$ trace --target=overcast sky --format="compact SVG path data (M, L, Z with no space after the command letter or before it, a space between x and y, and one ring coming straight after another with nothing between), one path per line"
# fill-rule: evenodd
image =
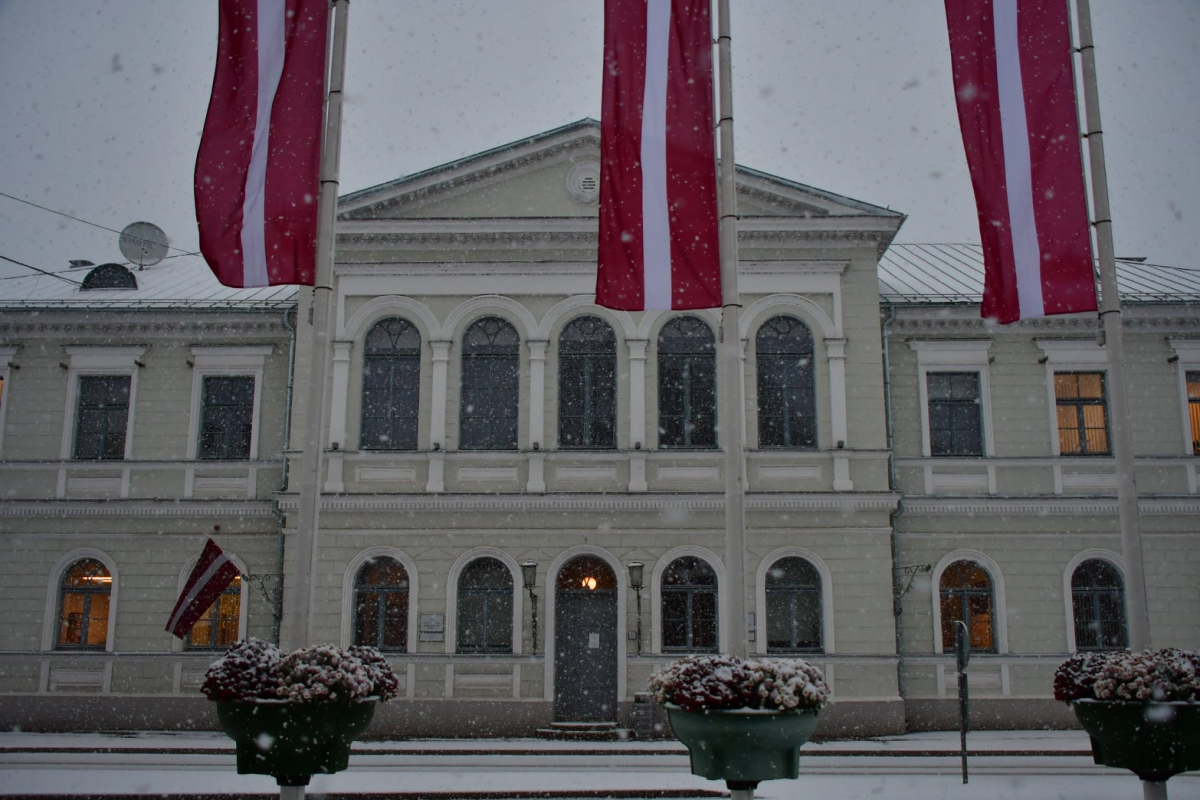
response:
M978 227L954 109L943 2L936 0L732 0L737 162L741 164L908 214L898 242L978 242ZM137 219L162 226L179 252L197 249L191 177L214 68L217 0L0 0L0 191L117 231ZM351 4L341 185L345 194L587 117L599 117L603 3L599 0L356 0ZM1100 88L1117 254L1200 269L1200 0L1093 0ZM62 270L70 259L122 262L116 234L0 196L0 255L50 271ZM0 259L0 277L29 272Z

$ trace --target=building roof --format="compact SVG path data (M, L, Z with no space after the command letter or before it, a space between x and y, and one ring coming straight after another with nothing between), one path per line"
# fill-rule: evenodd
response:
M892 244L881 259L878 271L879 291L882 301L899 304L981 303L984 272L982 246L974 244ZM1118 288L1123 302L1161 303L1200 302L1200 268L1186 268L1146 263L1140 259L1117 259Z

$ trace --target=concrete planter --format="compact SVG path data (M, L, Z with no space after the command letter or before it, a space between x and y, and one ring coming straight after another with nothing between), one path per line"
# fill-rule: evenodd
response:
M216 701L219 721L224 732L235 741L238 774L263 774L275 776L280 786L306 786L312 774L331 774L347 768L352 743L369 725L378 702L374 699L350 703L291 703L283 701L235 702Z
M817 727L817 710L777 711L748 709L687 711L668 704L667 709L672 729L678 739L689 748L692 773L709 779L726 781L731 789L753 788L759 781L799 777L799 749L811 736Z
M1200 769L1200 704L1176 702L1170 703L1115 701L1077 700L1070 704L1083 728L1090 735L1095 763L1131 770L1144 781L1161 782L1178 773Z

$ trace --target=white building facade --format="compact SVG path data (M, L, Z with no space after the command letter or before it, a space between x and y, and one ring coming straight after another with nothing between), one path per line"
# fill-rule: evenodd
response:
M529 735L539 729L627 726L652 670L679 655L728 649L721 436L717 423L719 311L620 313L594 306L598 124L586 121L341 198L334 282L333 358L327 386L318 559L311 611L315 641L379 646L401 676L402 694L377 714L376 731L401 735ZM891 245L902 214L745 169L739 171L739 251L747 483L745 598L755 653L801 655L821 668L835 695L822 720L824 734L881 733L953 724L953 663L942 632L959 618L973 631L972 691L984 725L1069 723L1050 697L1052 668L1076 648L1118 646L1124 620L1112 618L1122 579L1096 322L1081 317L999 328L982 324L970 286L978 254L947 268L953 247L927 253ZM137 288L110 266L91 290L34 278L1 301L0 538L11 615L0 624L0 720L26 729L213 726L213 714L196 690L207 663L231 640L275 635L279 609L270 590L291 578L297 507L298 436L305 427L310 291L220 291L197 262L130 273ZM1200 369L1196 287L1183 285L1129 311L1141 424L1135 423L1155 644L1196 646L1197 415ZM181 583L208 535L239 560L245 576L182 644L162 630Z

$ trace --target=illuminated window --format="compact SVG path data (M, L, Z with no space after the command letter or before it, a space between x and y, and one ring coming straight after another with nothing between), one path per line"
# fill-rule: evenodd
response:
M1066 455L1107 455L1110 451L1105 389L1105 374L1101 372L1066 372L1054 374L1054 381L1060 453Z
M112 579L108 569L99 561L92 559L83 559L76 562L65 571L61 580L57 645L58 649L105 649L107 638Z
M371 559L359 569L355 579L355 644L372 646L383 651L406 652L408 636L409 596L409 580L406 569L395 559L381 556Z
M79 378L79 397L74 454L74 458L82 460L120 460L124 458L131 386L131 377L127 375L84 375Z
M673 561L663 573L661 589L662 617L662 651L716 652L718 645L717 625L718 591L716 575L711 566L699 558L686 555Z
M1192 451L1194 455L1200 455L1200 371L1187 371L1186 376L1186 383L1192 445Z
M1081 563L1074 571L1071 578L1071 586L1076 650L1099 650L1122 649L1128 646L1128 641L1125 620L1125 600L1123 580L1119 571L1113 564L1101 559L1090 559Z
M812 333L799 319L779 315L767 321L760 328L756 337L757 386L760 448L811 448L817 445L815 389L815 372Z
M942 644L944 652L952 652L954 647L956 622L961 621L966 624L972 652L996 653L994 595L991 577L984 568L972 561L959 561L952 564L942 573L940 583L940 601Z
M559 408L558 412L559 444L561 448L584 449L613 449L616 445L616 339L611 327L598 317L584 316L572 320L564 329L559 340Z
M239 633L242 581L241 576L236 576L230 584L196 622L189 633L185 642L186 649L214 649L227 647L237 642L240 638Z
M513 645L513 577L507 566L498 559L486 557L474 560L463 569L458 581L457 622L457 648L459 653L511 653Z
M519 404L519 337L512 325L498 318L485 318L474 323L466 331L463 341L459 448L465 450L513 450L517 449Z
M698 318L689 316L673 319L662 328L658 339L659 401L659 447L664 448L684 448L711 449L717 447L716 426L716 365L715 344L712 330Z
M361 441L362 449L401 450L415 450L417 446L421 336L412 324L400 318L389 318L379 322L368 332L364 345Z
M820 573L812 563L802 557L785 557L773 563L767 571L765 583L767 626L767 651L781 653L823 652L822 619L822 589Z

